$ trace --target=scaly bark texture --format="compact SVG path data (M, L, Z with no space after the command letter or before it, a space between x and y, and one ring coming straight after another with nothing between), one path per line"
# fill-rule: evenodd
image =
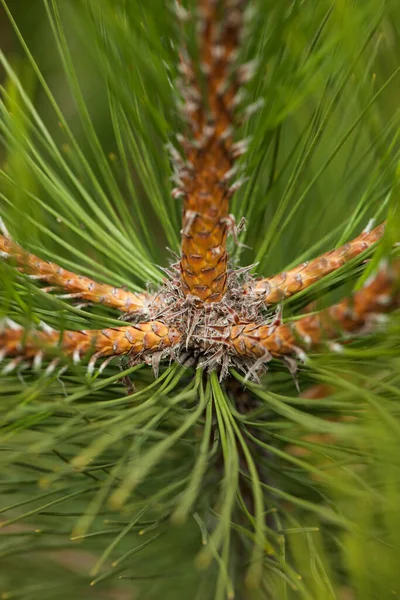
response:
M305 289L325 276L341 267L367 249L381 238L384 232L385 224L383 223L371 231L361 233L358 237L338 248L330 251L315 259L310 262L305 262L297 266L290 270L268 278L257 280L252 287L253 291L260 294L264 294L265 304L272 304L277 303Z
M20 271L29 275L35 279L47 282L66 293L63 297L80 299L92 303L99 303L114 308L123 312L137 312L146 313L147 307L150 297L145 293L137 294L105 284L96 282L86 277L67 270L54 263L43 260L34 255L29 253L9 238L0 235L0 253L5 258L9 258L15 262Z
M233 64L236 58L243 19L243 2L239 0L224 3L223 11L214 0L199 0L199 60L201 79L197 75L195 68L186 52L182 51L180 64L183 80L180 85L184 103L184 111L188 123L189 137L180 137L185 161L178 161L177 183L179 187L173 191L175 196L182 195L184 199L182 241L180 266L182 287L185 294L207 303L220 301L225 293L227 282L227 260L226 241L229 224L229 199L235 188L230 185L235 157L241 153L242 145L233 143L233 118L235 98L243 70L233 70Z
M263 325L252 323L241 324L231 327L227 343L236 353L245 357L270 359L269 358L300 354L306 349L319 346L326 340L339 339L341 334L361 334L365 332L370 332L378 316L400 306L400 295L398 287L398 278L400 274L400 262L393 268L382 268L375 277L361 289L345 300L315 314L306 316L291 324Z
M0 345L2 357L16 357L27 360L33 360L38 356L51 354L57 351L63 356L70 356L77 362L86 355L91 357L92 362L102 357L118 356L125 355L138 356L144 353L148 354L159 352L176 344L180 340L181 334L175 329L167 326L159 321L151 321L129 326L99 330L67 331L61 332L47 328L43 331L28 331L14 324L4 327L0 332Z

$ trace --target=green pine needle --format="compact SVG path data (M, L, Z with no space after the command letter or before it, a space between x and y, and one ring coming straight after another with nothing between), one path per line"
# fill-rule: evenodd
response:
M23 366L0 375L0 599L53 600L104 598L294 600L382 600L399 595L400 505L400 323L398 310L374 333L344 346L341 353L311 353L294 378L276 359L258 384L232 370L228 380L175 363L161 366L157 378L149 366L114 361L90 376L83 365L59 365L50 377ZM175 87L181 42L196 57L196 20L178 24L173 1L79 0L65 3L59 0L9 2L2 0L6 44L0 53L2 76L0 91L0 214L16 241L31 252L82 275L134 291L158 288L173 253L179 252L181 203L171 197L172 171L166 146L182 128ZM394 0L279 2L272 0L252 0L239 62L257 59L256 75L247 86L239 108L247 116L235 135L249 138L249 150L239 162L239 171L249 179L231 201L230 212L247 219L247 229L230 249L235 263L267 276L314 257L357 236L371 219L388 222L383 241L282 304L284 321L296 320L315 301L325 307L362 285L382 261L399 257L399 161L400 3ZM44 322L61 331L121 326L118 316L106 307L76 306L41 289L10 262L0 262L0 312L27 327ZM180 6L194 12L198 0L186 0ZM319 399L306 394L313 389L323 390Z

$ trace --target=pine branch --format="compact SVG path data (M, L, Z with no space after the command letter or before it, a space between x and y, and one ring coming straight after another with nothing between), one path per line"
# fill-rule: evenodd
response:
M240 143L233 144L235 99L239 86L248 76L246 68L234 69L243 23L243 0L236 0L227 3L221 11L213 0L202 0L199 4L199 64L201 75L200 79L195 66L184 49L181 53L180 66L183 78L180 88L182 93L189 134L179 137L184 153L184 159L176 155L176 178L179 186L172 192L175 197L184 196L181 267L183 291L186 295L190 294L204 302L218 302L224 297L227 284L227 263L226 240L229 228L235 225L229 217L229 199L236 189L238 184L231 185L230 181L235 171L235 160L246 147Z
M89 356L88 372L92 374L96 361L101 358L128 355L133 359L138 357L142 361L155 352L160 352L180 341L181 334L175 329L166 327L162 322L154 321L116 328L84 331L69 331L59 332L45 326L45 331L28 332L13 322L11 327L7 327L7 320L0 332L0 345L2 358L15 356L15 360L9 363L6 368L7 374L23 360L33 361L34 368L40 369L43 358L55 351L61 352L61 357L67 356L73 358L74 363L79 363L83 356ZM46 374L53 372L58 360L51 362L51 368Z
M274 357L283 357L289 355L305 356L303 350L320 347L327 340L339 338L344 334L361 335L370 333L376 329L381 315L399 307L400 303L400 296L398 290L398 280L400 272L400 264L396 263L393 268L389 267L382 268L375 277L360 290L341 302L317 313L303 317L290 324L281 324L275 321L272 325L258 325L254 323L233 326L226 341L238 354L267 361ZM334 345L333 349L340 350L340 345Z
M272 304L277 303L307 288L318 281L322 278L338 269L357 256L381 239L384 232L385 224L382 224L370 231L364 231L356 238L336 249L332 250L309 262L305 262L289 270L268 278L255 280L251 291L261 294L266 304Z
M44 0L46 20L32 28L19 13L13 26L47 99L28 93L6 57L0 53L5 75L0 121L5 160L1 175L0 212L18 231L22 246L0 236L0 252L9 265L3 269L2 311L24 325L6 319L0 332L0 358L6 360L1 376L0 484L2 504L0 586L5 596L45 600L126 595L163 599L325 600L344 596L384 598L399 589L398 567L399 441L399 253L349 297L323 310L282 322L282 308L270 305L285 300L312 285L315 298L323 301L333 272L337 288L364 269L363 251L376 252L363 277L390 252L397 235L399 107L393 105L400 10L396 3L276 2L272 0L183 0L173 7L163 0L131 2L124 0ZM156 260L166 267L165 238L174 251L178 249L178 208L170 190L170 169L164 143L169 139L179 141L170 151L176 168L174 197L183 197L182 255L160 275ZM79 311L63 301L78 298L122 311L127 324L100 330L98 313ZM229 211L248 220L246 262L228 261L227 237L238 230ZM364 224L386 222L335 250L279 275L279 264L296 264ZM39 292L25 277L11 278L12 266L64 293L61 300ZM107 282L142 290L151 282L160 284L153 297L93 281L95 271ZM46 40L46 50L35 62L22 31ZM49 76L54 95L40 70L54 68L53 48L59 52L63 70ZM250 273L256 255L261 272L278 274L254 282ZM320 402L296 391L296 386L325 393ZM249 185L230 200L242 182L238 171L249 177ZM90 556L90 566L75 547L78 540ZM52 259L51 264L23 250L24 246ZM65 550L80 563L79 574L68 562ZM58 329L28 326L43 319ZM176 97L184 101L179 121Z
M96 282L89 278L82 275L78 275L52 262L43 260L33 254L27 252L7 235L0 235L0 254L3 259L9 260L17 265L20 272L26 273L32 279L49 283L54 287L46 288L46 291L57 291L60 298L67 299L79 299L91 303L96 303L111 307L123 312L133 313L138 312L145 314L150 300L150 295L143 293L138 294L105 284Z

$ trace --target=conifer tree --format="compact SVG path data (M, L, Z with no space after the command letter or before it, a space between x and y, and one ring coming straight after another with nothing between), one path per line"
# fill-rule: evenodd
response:
M36 0L24 16L12 2L0 1L19 59L5 47L2 52L0 222L1 289L0 598L42 599L97 598L300 600L386 599L400 595L399 554L400 330L400 220L398 207L400 7L395 0L290 0L150 0Z

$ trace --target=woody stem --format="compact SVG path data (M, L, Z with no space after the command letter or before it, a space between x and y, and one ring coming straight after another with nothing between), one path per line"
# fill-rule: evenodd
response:
M185 295L191 295L206 303L221 301L225 293L227 282L227 261L226 240L228 231L229 201L233 191L230 181L237 152L233 141L234 103L241 77L231 69L236 56L243 20L243 10L240 0L224 4L224 10L219 11L217 3L212 0L199 0L200 25L199 30L199 51L201 79L187 53L182 50L180 65L182 75L181 88L187 125L187 135L180 140L184 155L177 167L178 188L173 192L184 197L182 238L180 267L182 288Z

